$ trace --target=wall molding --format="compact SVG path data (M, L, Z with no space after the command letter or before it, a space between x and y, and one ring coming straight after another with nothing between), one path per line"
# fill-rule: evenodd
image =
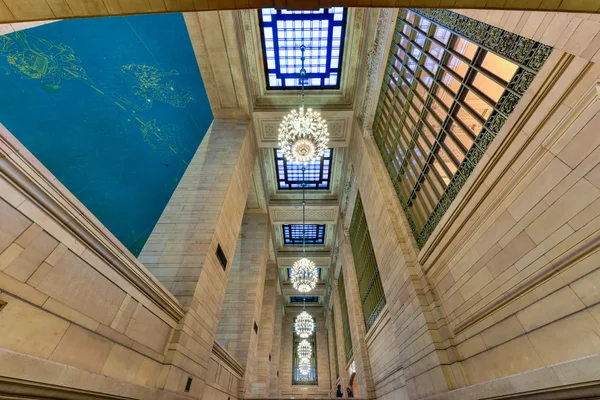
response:
M90 249L111 268L148 298L156 306L170 317L178 321L184 316L184 310L176 298L162 286L154 276L97 220L93 217L89 210L70 193L5 127L0 124L0 176L4 177L13 187L38 206L52 219Z
M482 159L463 188L460 195L452 204L434 231L418 254L418 260L424 267L424 271L431 277L435 277L446 263L443 257L457 254L465 241L456 239L473 236L486 220L478 218L477 222L466 231L457 236L453 233L451 238L446 238L450 233L450 228L456 227L458 232L467 223L482 202L486 199L502 178L507 173L522 154L524 149L533 141L541 125L537 126L534 131L506 164L502 165L500 171L496 170L501 159L520 133L522 135L522 128L534 115L543 100L573 60L573 56L565 54L560 55L555 51L559 58L532 99L528 103L520 114L512 116L517 118L510 126L506 126L509 130L502 130L486 154L489 159ZM493 210L502 202L523 178L525 174L542 156L548 150L540 148L537 153L534 153L519 171L511 180L488 208ZM550 116L554 111L561 99L557 99L556 104L547 112ZM469 204L476 198L477 204ZM566 89L563 98L570 91ZM459 226L455 225L460 217ZM494 178L490 180L492 173Z
M552 262L547 266L502 295L459 324L453 330L454 334L457 335L478 322L489 316L507 304L516 300L559 273L583 259L589 256L600 249L600 235L596 235L590 240L579 246L554 262Z
M215 358L222 361L224 365L240 379L243 377L245 369L238 361L233 358L227 350L218 342L214 340L213 345L212 353Z
M14 378L0 377L0 399L29 399L33 400L44 399L92 400L132 400L137 398L119 396L98 392L60 386L49 384L18 379Z

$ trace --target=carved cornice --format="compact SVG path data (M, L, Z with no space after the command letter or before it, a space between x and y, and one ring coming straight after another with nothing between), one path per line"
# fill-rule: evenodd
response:
M133 400L138 397L127 397L92 391L31 381L13 378L0 377L0 399L60 399L83 400Z
M244 369L240 363L232 357L229 353L221 344L214 340L213 344L212 355L222 362L221 365L227 366L231 371L238 375L239 380L244 374Z
M163 287L153 275L120 243L105 228L58 180L7 130L0 123L0 174L22 194L40 207L49 217L66 230L103 260L110 267L152 301L158 308L178 322L184 315L184 310L175 297Z
M391 34L393 9L384 8L379 11L375 33L375 35L367 53L366 69L367 68L364 94L361 108L358 117L361 122L361 127L364 133L372 127L375 113L376 105L379 94L383 72L385 68L385 56L390 45L388 38Z

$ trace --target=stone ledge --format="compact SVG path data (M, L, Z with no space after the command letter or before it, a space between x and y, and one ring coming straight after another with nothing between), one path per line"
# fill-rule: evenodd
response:
M47 215L71 233L79 241L88 247L122 277L140 291L156 306L169 317L179 321L184 315L183 308L173 295L164 288L158 281L85 207L82 203L78 200L0 123L0 171L15 188L42 208Z

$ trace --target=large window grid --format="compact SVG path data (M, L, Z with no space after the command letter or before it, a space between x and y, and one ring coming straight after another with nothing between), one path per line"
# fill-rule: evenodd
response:
M419 245L423 245L473 170L487 148L551 51L550 47L446 10L404 10L399 13L377 110L374 127L375 138L397 193Z
M292 376L292 385L318 385L317 356L317 344L316 319L315 321L315 332L310 337L306 339L310 344L312 349L312 353L310 360L311 368L309 374L305 375L301 374L299 368L299 362L300 360L297 353L299 343L304 339L299 337L294 330L293 339L293 362L292 369L293 373Z
M352 250L356 272L360 297L365 324L368 331L376 320L386 303L386 299L373 247L368 228L360 195L359 193L356 200L349 231L350 242Z
M284 244L293 244L291 245L300 244L324 244L325 224L282 224Z
M347 10L341 7L333 7L309 11L301 11L279 10L272 8L266 8L259 11L266 79L268 89L297 89L301 87L300 71L302 64L300 46L305 44L305 63L306 75L304 83L307 89L332 89L339 88L345 35Z
M324 149L324 155L320 159L303 164L288 161L283 155L281 149L275 149L275 160L277 167L278 189L302 189L302 183L305 182L305 189L329 189L330 176L331 170L331 162L333 153L333 149ZM302 170L303 165L305 167L304 176Z
M349 316L348 311L346 294L345 290L343 273L341 271L338 280L338 286L340 299L341 311L342 326L342 330L344 341L344 349L346 357L346 363L350 360L353 354L353 350L352 343L349 320Z

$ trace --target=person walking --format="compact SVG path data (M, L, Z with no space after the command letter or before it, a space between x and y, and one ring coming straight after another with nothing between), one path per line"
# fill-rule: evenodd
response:
M338 385L337 387L336 398L342 398L343 396L343 394L341 390L341 385Z
M349 386L347 389L347 392L348 398L354 398L354 396L353 392Z

